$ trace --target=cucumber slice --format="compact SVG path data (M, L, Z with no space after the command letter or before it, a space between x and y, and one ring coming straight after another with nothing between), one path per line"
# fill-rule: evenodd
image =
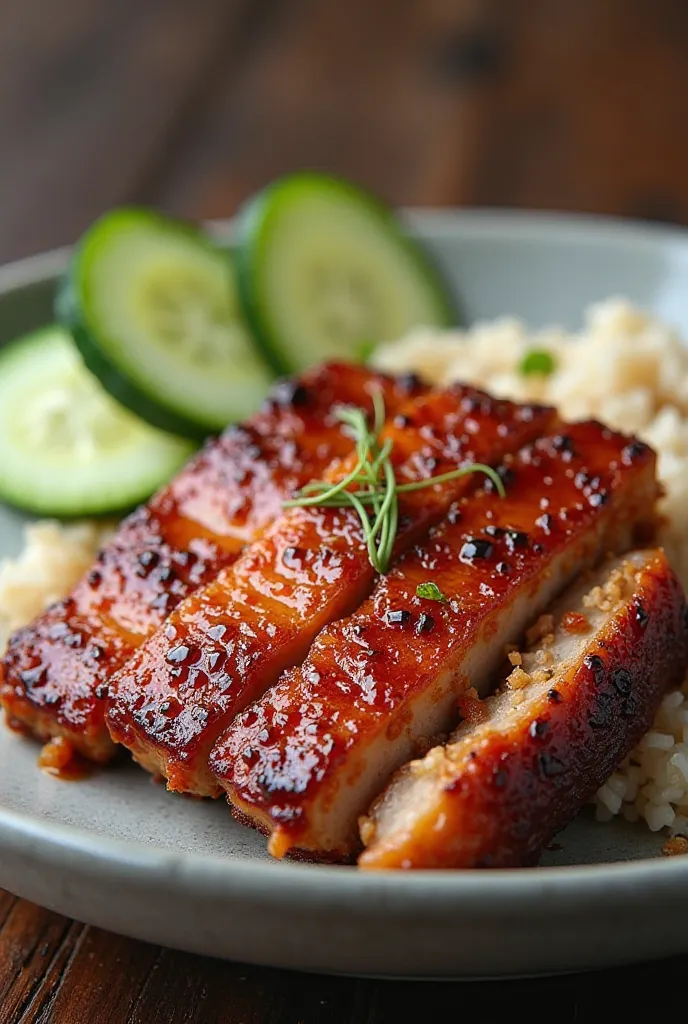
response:
M240 217L241 244L237 253L240 295L247 320L277 372L290 373L327 358L359 359L377 343L396 339L415 325L445 326L456 322L457 316L444 283L421 249L404 234L393 213L371 196L347 182L316 173L299 173L279 180L250 201Z
M273 376L261 358L239 316L233 258L192 227L144 209L124 208L107 213L86 232L78 247L56 303L58 319L70 329L86 363L110 393L139 416L162 429L198 438L221 429L229 422L248 418L262 400Z
M112 399L86 369L68 333L59 327L50 327L20 339L0 349L0 497L10 503L37 514L67 517L98 515L128 509L146 499L187 461L195 447L190 441L163 433L134 417Z

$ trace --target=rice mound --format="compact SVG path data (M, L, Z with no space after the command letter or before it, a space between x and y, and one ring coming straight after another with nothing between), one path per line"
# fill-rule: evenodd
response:
M50 604L64 596L90 567L99 549L112 533L112 527L98 522L87 522L65 525L53 520L43 520L26 526L24 533L24 547L17 559L5 559L0 567L0 651L4 650L10 633L29 622Z
M683 583L688 589L688 349L675 332L622 299L612 299L587 309L583 331L574 335L555 327L531 335L519 321L508 318L462 330L416 329L400 341L380 347L375 354L375 365L391 373L414 371L431 384L445 385L458 380L474 384L496 395L522 401L540 401L556 405L565 419L574 420L593 417L617 429L639 435L658 453L658 472L665 491L660 507L664 520L659 539ZM688 674L682 689L665 696L653 728L597 794L596 817L603 822L621 814L630 821L643 820L653 832L667 827L672 834L688 834ZM519 370L524 359L532 351L549 353L555 367L550 375L525 375Z
M674 332L622 299L611 299L587 310L584 329L574 336L556 327L530 335L518 320L503 319L466 330L417 329L399 341L377 349L374 364L390 373L416 372L429 382L441 385L460 380L480 386L501 397L555 404L566 419L596 418L623 431L637 434L653 446L659 455L658 471L666 492L660 504L665 521L659 538L684 584L688 588L688 349ZM596 815L602 822L620 814L631 821L644 820L654 832L666 827L674 834L688 834L688 676L682 690L671 692L664 699L652 729L596 795ZM18 558L5 560L0 569L0 651L4 649L9 632L25 624L72 588L111 534L112 526L94 522L66 525L43 520L26 527L24 549ZM550 376L524 375L519 368L525 356L534 350L551 354L555 368Z

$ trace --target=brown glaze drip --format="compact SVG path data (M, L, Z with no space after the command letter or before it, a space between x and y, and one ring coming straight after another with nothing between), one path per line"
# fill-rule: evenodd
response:
M79 781L89 777L93 772L95 766L76 751L70 741L63 737L59 736L48 741L42 749L37 762L39 767L47 774L64 781Z

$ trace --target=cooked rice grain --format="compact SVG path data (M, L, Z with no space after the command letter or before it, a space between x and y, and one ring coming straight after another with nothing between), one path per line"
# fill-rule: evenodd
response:
M53 520L42 520L27 526L24 532L24 547L17 559L5 559L0 566L0 651L4 650L9 635L12 631L29 622L49 605L66 594L89 567L99 549L112 532L112 527L98 522L87 522L65 525Z

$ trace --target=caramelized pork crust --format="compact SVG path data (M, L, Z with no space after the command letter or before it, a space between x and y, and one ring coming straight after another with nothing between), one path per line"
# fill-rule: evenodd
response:
M458 719L458 700L470 686L485 691L504 656L504 645L517 639L528 622L583 568L608 550L623 550L653 528L656 493L654 454L646 447L593 423L583 423L541 440L506 463L507 498L501 500L489 490L460 502L428 539L407 553L351 618L331 624L318 636L302 667L291 672L235 720L213 749L210 764L241 818L272 834L270 851L279 856L292 849L329 859L349 856L358 844L357 820L394 771L437 734L451 729ZM426 582L434 583L436 601L417 594Z
M353 404L371 409L371 391L380 387L391 410L423 390L414 378L392 380L355 366L333 363L304 374L299 380L279 382L260 411L246 425L229 428L220 438L209 441L180 474L148 503L129 516L71 595L14 635L0 667L0 699L10 718L39 737L66 736L84 756L106 762L116 751L103 720L109 678L162 622L180 601L236 559L243 546L254 539L281 510L281 502L322 471L333 459L346 456L353 445L334 416L338 404Z
M642 551L628 556L603 569L595 579L580 582L555 610L543 637L530 651L514 658L519 662L501 692L482 703L479 724L464 723L447 746L432 749L425 758L402 768L362 824L362 835L367 847L359 862L362 868L441 868L510 867L533 863L554 834L565 826L609 776L650 726L664 691L682 680L688 654L688 621L684 594L662 551Z
M232 566L186 600L116 676L111 685L107 721L114 740L127 746L141 765L166 778L170 789L204 795L220 795L221 787L208 768L210 749L232 718L276 681L282 671L302 660L318 630L328 622L350 613L371 590L375 578L358 514L354 510L310 507L289 509ZM475 462L498 464L504 456L547 429L555 414L550 410L498 401L472 388L430 392L410 401L388 420L382 435L394 443L390 458L399 481L418 481ZM473 485L469 476L419 491L400 495L397 554L421 537L457 497ZM331 470L330 479L341 479L354 465L355 456Z

